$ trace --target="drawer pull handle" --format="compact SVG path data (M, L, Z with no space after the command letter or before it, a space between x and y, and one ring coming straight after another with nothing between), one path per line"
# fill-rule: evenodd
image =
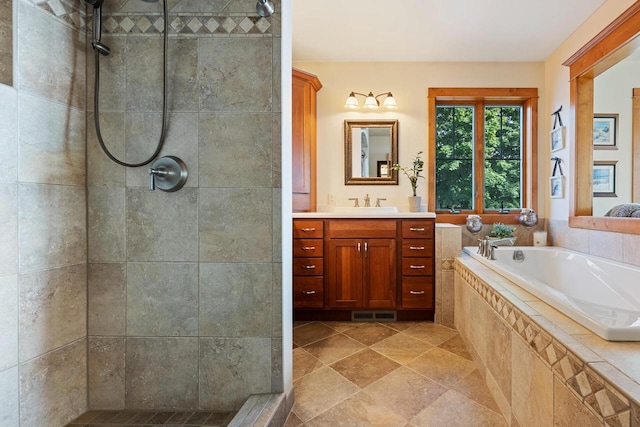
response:
M410 294L413 295L421 295L425 294L425 291L421 290L421 291L410 290Z
M410 231L416 231L421 232L425 231L425 228L423 227L410 227Z
M413 269L424 269L426 268L425 265L410 265L410 268Z
M303 294L308 295L312 295L316 294L316 291L315 290L312 290L308 291L302 291Z
M316 231L316 228L314 227L310 228L302 228L301 231L306 232L312 232Z
M410 250L423 250L426 248L423 246L410 246Z
M302 268L305 269L314 269L317 267L314 265L302 265Z
M304 246L300 248L304 251L313 250L317 249L315 247L315 246Z

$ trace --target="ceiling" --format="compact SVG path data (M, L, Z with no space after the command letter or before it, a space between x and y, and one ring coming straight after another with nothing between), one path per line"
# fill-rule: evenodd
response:
M293 0L293 60L313 62L367 62L371 61L396 62L413 61L444 62L543 61L599 7L607 0Z

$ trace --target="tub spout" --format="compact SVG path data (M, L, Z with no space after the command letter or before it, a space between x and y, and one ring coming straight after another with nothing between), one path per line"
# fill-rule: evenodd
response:
M490 244L489 247L489 253L487 258L490 260L496 260L495 255L495 251L498 247L498 246L494 244Z

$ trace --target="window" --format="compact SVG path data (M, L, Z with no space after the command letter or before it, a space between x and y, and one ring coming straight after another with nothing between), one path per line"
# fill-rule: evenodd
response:
M429 90L430 123L429 132L430 161L429 166L429 210L444 213L454 211L463 213L494 214L509 211L518 212L521 207L534 207L537 201L535 188L529 188L537 176L533 156L537 123L537 89L433 89Z

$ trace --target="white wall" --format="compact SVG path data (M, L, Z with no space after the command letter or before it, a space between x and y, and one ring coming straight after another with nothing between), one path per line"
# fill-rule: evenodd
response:
M330 194L334 196L337 206L349 206L348 197L363 198L368 192L373 200L378 197L387 198L386 205L407 209L407 196L411 196L411 188L408 180L404 175L400 175L398 186L357 186L344 184L344 174L343 123L345 119L399 119L399 159L401 165L408 166L418 150L425 151L425 161L427 161L427 91L429 87L534 87L539 89L540 98L539 109L540 133L545 128L548 115L544 108L544 63L324 63L294 62L294 67L317 75L324 87L317 94L318 118L318 169L317 183L319 207L328 204ZM342 108L350 91L365 93L371 91L375 94L391 91L399 105L397 110L378 112L353 111ZM426 181L420 180L417 194L426 199Z

